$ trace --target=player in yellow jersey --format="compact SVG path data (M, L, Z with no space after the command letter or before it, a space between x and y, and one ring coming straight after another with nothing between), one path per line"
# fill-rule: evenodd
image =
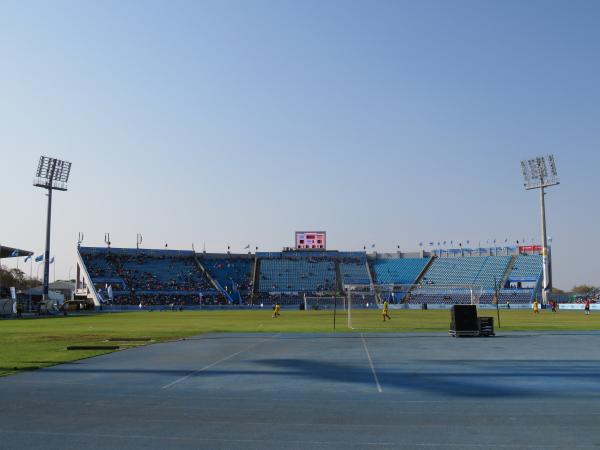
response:
M387 300L385 300L383 304L382 314L383 318L383 321L386 321L386 318L390 320L391 320L391 318L388 313L388 310L389 304Z
M539 312L539 304L537 299L535 299L533 303L533 310L534 314L538 314Z
M280 307L279 303L276 303L274 306L274 308L272 318L274 318L279 317L280 313Z

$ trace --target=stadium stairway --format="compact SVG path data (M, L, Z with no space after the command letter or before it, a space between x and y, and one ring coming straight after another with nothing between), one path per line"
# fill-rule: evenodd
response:
M428 271L430 267L433 263L435 256L431 256L429 260L426 264L413 283L414 284L418 284L420 283L422 279Z
M343 283L342 276L340 268L340 262L336 258L335 263L336 284L336 288L338 292L342 293L344 289L343 288Z
M416 284L420 284L421 281L433 263L433 262L436 257L437 256L431 256L426 264L415 280L413 284L418 285ZM411 299L412 295L411 296L413 288L411 286L409 290L403 297L401 303L409 303Z
M516 262L516 257L517 256L513 255L510 260L508 264L505 272L503 276L500 285L497 287L500 289L504 288L507 282L507 280Z
M197 256L195 252L194 252L193 256L197 266L199 269L210 282L216 290L220 293L233 305L233 299L230 294L227 290L225 290L217 280L213 278L200 261Z
M366 258L365 262L366 268L368 275L371 288L372 287L374 286L374 277L372 271L372 269L369 263L368 258Z
M260 260L255 254L254 269L253 267L252 280L251 303L252 305L258 293L258 292L260 276Z

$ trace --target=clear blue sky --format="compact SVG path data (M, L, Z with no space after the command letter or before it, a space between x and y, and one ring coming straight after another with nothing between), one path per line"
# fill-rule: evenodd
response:
M110 231L114 246L134 246L136 233L142 232L147 247L190 248L192 243L209 251L241 250L248 243L270 251L292 244L295 229L327 229L330 248L353 250L376 242L378 250L418 250L418 242L537 238L539 234L538 196L522 189L519 160L544 153L555 153L562 182L548 194L548 225L553 244L555 286L566 288L578 283L600 284L598 249L600 142L600 3L596 1L415 1L411 2L259 1L203 1L1 2L0 7L0 160L2 176L0 234L1 243L42 252L44 239L45 196L31 184L39 154L48 154L74 162L69 192L56 194L53 242L58 278L66 277L73 263L77 231L85 232L85 245L102 245L105 231Z

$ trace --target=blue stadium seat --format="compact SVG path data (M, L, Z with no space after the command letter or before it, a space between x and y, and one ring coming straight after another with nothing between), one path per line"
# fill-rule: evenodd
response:
M515 277L516 278L525 278L529 277L539 279L542 275L542 257L539 255L518 255L509 276L509 278Z
M237 292L247 293L251 287L252 281L252 272L254 263L254 259L228 256L218 257L211 257L203 258L200 255L200 260L204 267L215 280L225 289L230 293Z
M475 285L480 286L485 290L494 290L494 283L499 284L503 277L511 258L508 256L477 256L475 257L448 257L436 258L422 280L422 284L452 285L461 284Z
M390 259L377 259L372 264L372 271L376 283L381 284L411 284L415 282L419 274L422 272L429 260L428 258L394 258Z
M219 297L211 283L199 269L192 253L179 251L158 250L116 249L92 248L80 248L80 254L94 285L106 299L106 285L111 284L115 298L114 302L124 304L141 301L150 302L154 304L165 304L184 301L189 302L195 299L200 301Z
M353 260L347 259L343 260L339 265L343 285L354 284L370 284L370 279L367 267L366 258Z
M335 264L332 260L284 257L285 258L267 259L262 259L260 266L259 291L264 292L321 292L334 291L336 287L336 281Z

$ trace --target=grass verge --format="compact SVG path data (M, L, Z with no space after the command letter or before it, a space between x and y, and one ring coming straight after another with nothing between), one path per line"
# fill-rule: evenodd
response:
M67 351L65 347L75 345L106 345L110 338L130 339L117 344L123 348L146 345L147 341L136 341L131 339L152 338L152 342L168 341L209 332L274 332L278 333L295 332L333 332L333 311L283 311L281 317L272 320L270 310L255 311L140 312L86 316L59 317L33 320L0 320L0 376L40 368L111 352L99 350ZM353 325L360 331L428 332L449 330L449 310L391 310L392 320L383 324L378 310L358 310L353 312ZM554 314L545 310L535 317L529 310L501 311L501 328L496 331L579 331L600 329L600 314L585 315L578 311L562 311ZM337 332L348 332L345 311L339 311L336 318ZM479 314L496 318L496 311L484 310Z

